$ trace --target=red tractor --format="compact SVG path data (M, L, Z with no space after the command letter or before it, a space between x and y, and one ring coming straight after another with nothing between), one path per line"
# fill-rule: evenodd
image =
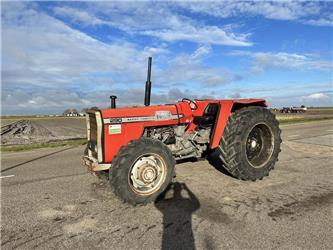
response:
M151 57L148 61L148 73L145 92L144 106L116 108L116 96L111 96L111 109L89 110L87 116L87 131L88 143L83 160L88 169L98 175L107 174L114 193L122 200L133 205L143 203L153 202L167 187L175 175L175 165L177 160L193 158L203 158L213 152L217 151L225 169L233 176L239 179L256 181L268 175L277 161L281 142L279 124L275 117L266 107L266 101L262 99L216 100L192 100L185 98L173 104L150 106L151 86Z

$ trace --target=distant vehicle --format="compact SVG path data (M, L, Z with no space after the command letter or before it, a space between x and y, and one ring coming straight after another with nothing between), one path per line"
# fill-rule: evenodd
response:
M74 116L76 116L74 117L79 116L79 112L75 109L69 109L65 110L63 114L64 116L68 116L73 117Z
M306 108L303 104L301 107L284 107L279 111L282 113L303 113L307 111L307 106Z

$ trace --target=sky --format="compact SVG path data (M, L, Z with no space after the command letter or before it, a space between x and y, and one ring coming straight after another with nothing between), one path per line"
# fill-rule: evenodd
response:
M152 79L152 104L172 103L183 98L214 98L219 99L266 98L270 107L295 106L332 106L333 90L332 82L333 32L333 2L305 1L245 1L196 2L182 1L165 2L159 1L73 2L69 1L63 2L54 1L24 2L1 1L1 56L2 60L1 83L1 111L3 115L36 114L61 114L65 109L72 108L81 109L94 106L102 108L109 107L109 95L118 95L117 105L143 105L148 56L153 56Z

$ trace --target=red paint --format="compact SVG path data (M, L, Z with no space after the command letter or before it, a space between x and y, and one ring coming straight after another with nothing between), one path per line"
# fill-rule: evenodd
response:
M144 107L128 107L112 109L107 109L101 110L103 120L106 118L111 118L147 116L154 116L156 111L169 111L172 115L176 115L178 110L179 115L183 115L183 117L178 120L156 121L148 121L128 123L121 123L121 134L115 134L109 135L108 128L109 124L104 124L103 134L104 142L104 163L111 163L114 156L115 156L123 145L127 145L129 141L139 139L143 134L144 128L151 127L182 124L188 124L187 133L191 133L195 130L196 126L193 122L193 118L196 116L202 116L206 106L210 103L218 103L221 105L219 115L217 119L216 127L212 136L210 146L212 149L218 146L221 137L230 115L235 104L246 106L253 105L266 106L265 100L259 99L243 99L239 100L196 100L198 107L196 110L191 110L189 103L185 102L177 102L176 104Z
M229 117L231 113L231 110L233 105L233 101L225 100L227 101L221 101L219 102L221 106L220 105L220 110L218 114L217 121L211 137L210 148L213 149L217 147L219 145L220 139L223 133L225 127L227 123Z
M242 106L267 106L265 100L261 99L241 99L237 100L220 100L219 102L221 106L220 109L219 115L217 119L216 127L212 135L210 146L211 150L215 148L219 145L220 139L222 136L225 126L227 125L228 119L235 104L239 104Z

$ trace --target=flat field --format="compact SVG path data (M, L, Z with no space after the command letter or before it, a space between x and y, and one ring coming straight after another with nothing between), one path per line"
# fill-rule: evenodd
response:
M71 133L86 134L85 127L85 117L41 117L17 116L13 118L11 117L1 118L1 126L4 126L8 124L22 120L27 120L40 125L52 131L57 135L70 135Z
M323 108L321 109L308 109L306 112L302 113L292 113L286 114L274 111L276 115L278 120L282 123L286 122L305 121L318 120L333 119L333 108Z
M85 117L43 117L21 116L14 117L1 117L1 126L3 126L15 122L24 120L28 122L34 133L33 135L25 135L21 136L15 134L13 139L10 135L3 135L1 142L2 145L30 144L37 143L46 143L52 141L56 141L77 139L86 138L86 132ZM333 119L333 108L323 108L321 109L309 109L306 113L288 114L284 114L274 111L280 123L290 123L311 121Z
M9 124L14 123L12 130L2 135L1 142L2 145L17 145L22 144L45 143L53 141L71 140L74 139L86 138L86 132L85 117L51 117L39 118L23 117L21 118L7 119L3 119L1 125L2 127Z

